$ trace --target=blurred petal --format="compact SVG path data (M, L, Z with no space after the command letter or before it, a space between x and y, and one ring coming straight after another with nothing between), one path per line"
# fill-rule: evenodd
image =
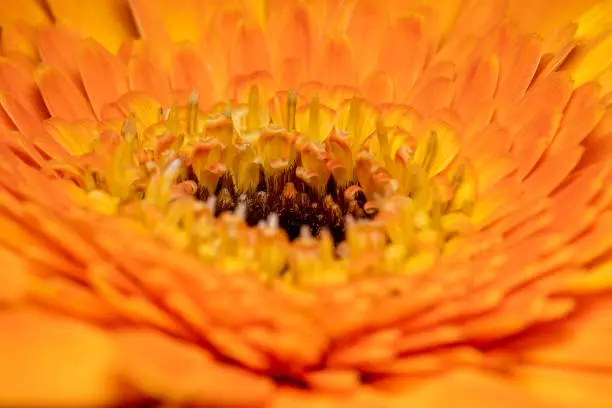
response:
M138 330L120 331L114 336L119 348L121 359L120 371L126 380L143 392L170 402L235 407L262 405L270 396L273 388L269 380L235 367L231 367L214 361L208 353L193 346L183 344L154 331ZM240 384L241 392L235 392L235 384Z
M27 57L31 60L35 62L39 60L39 56L36 47L36 32L33 26L21 22L7 25L2 27L1 48L1 55L10 55L21 54Z
M50 10L58 24L76 29L86 37L91 37L106 47L113 53L118 50L124 39L136 37L136 33L126 0L92 0L85 3L74 0L48 0Z
M400 396L393 403L397 406L407 406L411 405L427 407L466 406L482 408L494 406L499 407L534 407L543 408L557 406L548 403L543 399L537 398L536 394L532 393L500 375L469 370L458 370L449 373L443 374L430 381L424 381L404 397ZM403 384L401 379L394 384L392 380L385 387L395 389ZM410 384L407 380L403 380L406 387Z
M26 22L33 25L45 24L49 23L51 19L42 3L37 0L25 0L17 4L9 0L0 1L0 26L19 21Z
M608 406L609 360L608 295L612 286L611 191L612 118L611 1L480 0L427 2L419 0L232 0L227 2L148 0L0 2L2 33L0 69L0 261L5 268L0 296L1 361L0 405L86 406L143 404L244 407L531 406Z
M94 404L112 404L131 399L129 395L114 378L116 360L111 340L98 330L79 322L33 310L13 310L0 312L0 324L3 334L0 338L0 359L2 368L0 386L0 404L7 406L90 406ZM79 364L65 364L71 361Z

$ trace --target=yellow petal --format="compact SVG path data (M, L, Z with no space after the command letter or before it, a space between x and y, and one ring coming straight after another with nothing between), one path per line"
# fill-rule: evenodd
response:
M95 140L94 135L96 131L96 122L90 122L69 123L58 119L51 119L44 123L44 128L61 146L65 148L67 152L74 156L80 156L93 151Z
M10 1L0 1L0 26L4 26L8 23L19 21L26 21L33 25L46 24L50 22L50 17L46 12L42 2L35 0L24 0L17 3Z
M591 39L596 38L607 31L609 31L612 26L612 1L605 0L597 2L580 16L576 21L577 24L576 35L577 36L583 39ZM580 3L589 3L587 2L577 2Z
M459 142L454 130L449 125L439 122L426 127L429 131L419 141L416 149L414 158L415 162L424 167L431 177L438 174L448 167L459 151Z
M587 52L573 72L573 77L576 87L596 78L612 66L610 59L610 55L612 55L612 34L611 34L592 49Z
M556 0L554 5L548 0L514 0L509 2L509 9L508 14L512 20L517 22L518 26L529 32L536 31L540 33L546 34L554 29L567 24L579 17L579 15L593 5L593 9L597 7L601 0ZM586 13L577 20L587 26L591 23L585 19Z
M135 18L138 22L140 34L147 39L153 41L170 39L174 43L186 41L194 43L198 42L206 32L207 25L213 12L218 8L220 4L204 0L190 0L182 1L179 6L173 0L131 0L131 5Z
M72 27L79 31L87 37L92 37L113 53L117 52L123 41L128 38L136 38L137 34L127 2L123 0L90 0L83 2L76 0L49 0L48 3L52 13L58 24Z

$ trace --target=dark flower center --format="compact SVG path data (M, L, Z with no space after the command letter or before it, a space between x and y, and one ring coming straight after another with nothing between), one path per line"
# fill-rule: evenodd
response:
M214 192L214 213L217 217L226 212L234 212L240 203L244 203L246 210L246 223L250 226L255 226L264 221L272 214L277 214L280 226L287 234L290 240L296 239L305 226L313 237L317 237L323 229L328 229L337 245L345 239L347 215L356 219L372 219L378 210L365 208L366 197L362 190L357 190L348 197L346 193L353 186L359 186L357 181L352 182L347 186L339 186L331 175L324 192L318 191L296 175L299 159L279 175L269 176L265 174L263 168L260 169L259 181L255 189L247 191L239 191L234 183L230 172L226 172L220 179ZM195 197L205 202L211 198L210 192L200 185ZM196 177L191 170L187 178L197 182Z

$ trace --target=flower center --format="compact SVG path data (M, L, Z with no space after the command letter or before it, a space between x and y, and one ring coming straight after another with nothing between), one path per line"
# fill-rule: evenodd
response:
M403 111L386 114L355 95L329 109L317 96L306 101L293 91L281 92L265 99L257 86L251 86L245 100L219 105L206 112L199 110L197 94L193 94L186 106L161 110L158 118L147 123L142 112L157 109L152 101L144 110L142 100L129 106L131 113L114 139L104 138L92 144L92 155L107 161L80 183L88 196L100 208L102 199L112 203L110 211L136 218L160 237L228 270L251 270L266 277L290 276L295 282L310 278L314 262L325 263L316 270L331 271L343 279L356 271L349 259L364 256L364 272L370 264L391 272L407 267L411 258L433 262L453 241L471 229L471 212L476 198L474 169L468 160L458 155L459 147L452 134L440 126L413 136L391 119L408 114Z
M214 215L218 217L227 212L234 213L242 203L245 212L244 219L249 226L261 226L272 215L278 216L278 226L287 233L288 238L292 241L302 234L306 227L311 236L318 237L322 230L328 230L336 245L345 240L347 216L354 220L371 219L379 212L377 208L367 203L366 197L357 180L353 180L346 186L339 186L333 176L329 177L324 189L317 189L298 176L297 171L301 164L300 156L280 173L268 176L261 165L259 169L258 181L255 187L247 190L241 190L235 185L231 172L224 172L212 193L200 185L194 197L208 202L214 207ZM197 177L191 168L187 178L197 182Z

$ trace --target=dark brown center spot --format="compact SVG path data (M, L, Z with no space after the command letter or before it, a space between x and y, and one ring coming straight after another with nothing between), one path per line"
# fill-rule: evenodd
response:
M365 194L359 190L347 198L345 193L352 185L359 185L356 181L346 186L339 186L331 175L323 191L317 190L296 175L296 163L275 177L266 175L261 168L257 188L247 191L238 191L229 172L225 173L220 179L213 193L215 197L214 206L215 216L234 211L242 201L246 208L246 221L249 226L255 226L264 221L272 214L278 214L279 226L287 233L290 240L296 239L304 226L308 227L312 236L317 237L322 230L327 229L331 234L336 244L345 240L346 219L349 215L355 219L370 219L375 216L375 211L366 211L364 207L366 200ZM208 200L211 193L200 185L195 197L203 201ZM190 169L188 178L197 182L195 174Z

